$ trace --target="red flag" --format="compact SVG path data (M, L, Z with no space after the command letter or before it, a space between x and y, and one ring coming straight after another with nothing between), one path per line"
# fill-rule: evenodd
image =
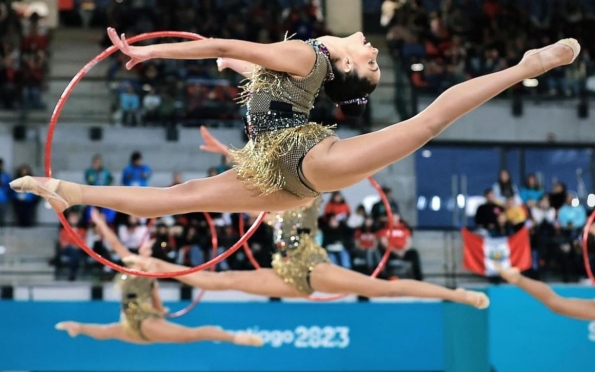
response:
M463 267L477 274L488 276L496 276L495 264L497 263L503 268L516 267L523 271L529 269L532 264L531 250L530 243L529 232L527 228L523 228L513 235L509 237L495 238L486 238L472 233L468 230L464 228L462 231L463 243Z

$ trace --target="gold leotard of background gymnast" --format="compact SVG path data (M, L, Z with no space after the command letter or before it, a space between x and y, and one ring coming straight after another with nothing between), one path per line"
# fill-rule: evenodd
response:
M121 290L121 313L120 322L102 325L96 324L86 324L69 321L58 323L55 329L67 331L73 337L83 334L98 340L116 339L127 342L140 344L161 343L185 343L203 341L210 341L227 342L249 346L262 346L262 339L255 335L239 333L233 334L217 327L209 326L193 328L181 326L167 321L163 318L166 312L160 297L158 285L156 279L122 274L118 274L116 281L119 285ZM92 213L92 219L101 235L120 257L124 258L131 254L120 242L98 211L94 209ZM143 257L151 257L153 242L147 242L140 247L139 254ZM142 269L136 265L130 265L135 269Z

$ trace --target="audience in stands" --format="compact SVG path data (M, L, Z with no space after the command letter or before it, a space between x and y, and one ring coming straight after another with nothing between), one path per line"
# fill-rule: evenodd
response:
M93 155L91 167L87 168L84 175L86 184L96 186L107 186L112 185L113 181L113 177L110 171L103 166L102 158L100 154Z
M527 207L531 208L537 205L537 204L544 194L544 190L539 183L536 176L533 174L531 174L526 177L525 185L520 189L520 196L522 201Z
M3 109L13 109L22 108L27 110L38 109L43 109L45 106L42 100L42 92L44 88L45 77L48 67L48 63L50 40L45 29L41 25L41 20L38 14L34 13L28 18L21 18L12 8L9 3L1 3L0 8L0 104Z
M36 214L37 206L40 200L39 196L29 193L21 193L11 192L12 196L12 201L16 226L21 227L33 227L36 222ZM26 176L33 176L32 171L30 166L25 164L18 167L14 179Z
M62 228L59 235L59 251L57 259L59 260L60 264L67 264L69 269L68 280L72 281L76 280L82 256L81 250L72 237ZM84 241L87 239L87 231L79 226L80 222L79 213L70 213L68 216L68 223L75 233L77 237Z
M389 277L403 277L410 268L412 273L412 277L417 280L423 280L423 276L421 268L421 263L418 251L412 247L412 232L410 227L401 219L399 214L393 214L393 226L391 231L388 225L377 233L379 239L380 247L385 251L389 246L393 248L391 252L393 258L388 265L388 270L393 272L389 273ZM403 266L403 262L408 264Z
M121 184L125 186L147 186L150 178L152 174L152 171L150 167L142 162L142 153L136 151L131 154L130 160L130 164L123 169Z
M518 63L526 50L544 46L564 35L571 35L579 39L585 51L575 65L566 69L555 69L538 80L543 83L533 88L526 88L520 84L512 91L534 93L559 97L583 95L585 78L593 66L592 56L595 49L595 34L588 31L595 27L595 9L590 0L581 0L564 2L546 1L464 0L460 1L446 0L410 0L406 2L388 0L384 2L381 23L387 30L387 40L391 53L404 73L410 76L412 84L421 91L438 93L459 82L481 75L497 71Z

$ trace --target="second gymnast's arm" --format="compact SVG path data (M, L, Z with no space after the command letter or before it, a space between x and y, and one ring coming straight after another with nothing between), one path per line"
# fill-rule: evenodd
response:
M105 221L100 218L94 218L93 221L97 227L102 237L107 241L108 245L112 247L112 248L121 258L132 254L120 241L114 232L110 228Z
M591 300L568 298L561 297L557 294L547 285L541 282L522 276L517 285L521 288L540 301L552 311L560 315L582 320L595 321L595 301Z

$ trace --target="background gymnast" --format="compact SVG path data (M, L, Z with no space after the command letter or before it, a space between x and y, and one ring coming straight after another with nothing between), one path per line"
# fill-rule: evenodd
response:
M480 309L488 308L489 300L484 293L469 291L463 289L453 290L427 283L411 280L388 281L372 278L332 264L325 249L315 242L315 238L318 228L319 209L321 197L317 197L306 206L272 215L268 222L273 226L277 253L273 255L272 265L273 269L261 269L250 271L230 271L215 273L203 271L174 278L186 284L207 290L239 290L248 293L273 297L307 297L317 290L328 293L353 294L369 297L396 297L405 296L442 299L474 306ZM167 272L187 268L159 260L128 256L127 260L141 266L146 270L158 272ZM211 135L205 127L201 127L201 133L205 142L200 148L205 151L228 155L227 147Z
M582 299L569 298L565 298L558 295L546 284L523 276L518 268L499 268L500 275L509 283L517 286L545 305L553 312L560 315L582 320L595 321L595 301Z
M519 64L498 72L466 81L447 90L423 111L413 118L379 131L342 140L338 139L331 130L318 124L308 123L308 115L319 90L323 85L327 95L347 113L361 113L366 106L367 98L379 82L380 72L376 60L377 52L360 32L345 38L326 36L306 43L297 41L263 44L234 40L212 39L137 47L129 46L124 35L119 38L114 29L109 29L108 33L114 45L131 58L127 68L152 58L188 59L225 58L241 61L250 68L255 65L250 81L242 97L247 105L246 128L250 141L242 150L232 152L235 168L216 177L191 181L168 188L132 187L104 187L81 185L54 179L25 177L12 182L11 186L15 191L36 193L47 199L58 212L78 204L98 206L141 217L152 217L193 212L237 212L290 209L309 203L322 192L339 190L360 182L390 164L407 156L438 135L457 119L505 90L526 79L538 76L554 68L571 63L579 55L580 45L572 38L540 49L527 52Z
M233 334L225 331L217 327L207 326L192 328L181 326L167 321L163 318L167 311L163 306L156 279L120 274L116 278L122 292L121 301L121 319L119 323L105 324L87 324L69 321L57 323L56 329L67 331L72 338L81 334L100 340L116 339L121 341L139 344L164 343L186 343L204 341L211 341L226 342L248 346L262 346L263 342L261 338L255 335L241 333ZM101 235L120 257L124 259L131 254L121 243L106 223L101 214L93 208L91 216ZM150 257L153 242L145 242L140 248L139 253L141 257ZM141 268L132 264L132 268Z

